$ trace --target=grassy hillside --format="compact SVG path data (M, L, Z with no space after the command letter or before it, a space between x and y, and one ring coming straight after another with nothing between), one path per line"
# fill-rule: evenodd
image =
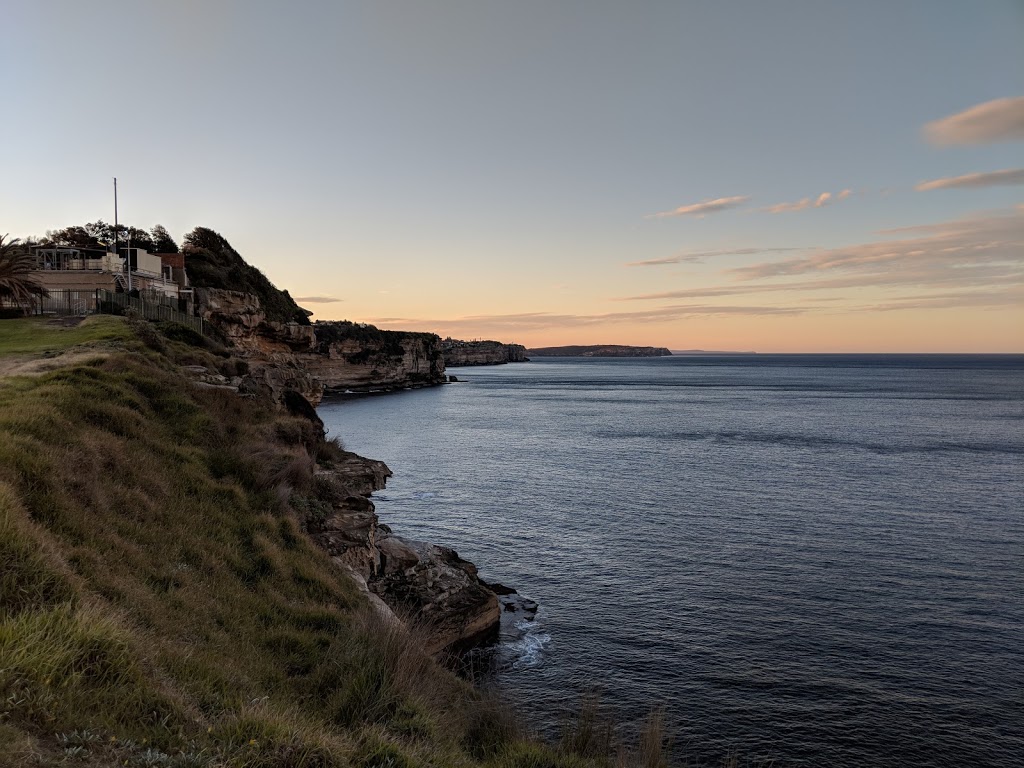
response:
M419 653L415 637L376 618L352 584L305 534L299 508L316 507L315 461L328 466L339 453L311 423L225 391L195 388L178 373L179 364L231 367L225 352L183 343L118 318L95 318L74 331L104 355L38 375L0 378L0 764L117 766L399 766L600 766L586 722L572 731L564 749L551 749L522 739L506 713L467 684ZM0 321L0 347L27 352L52 329L33 320ZM660 748L650 751L644 764L660 765Z

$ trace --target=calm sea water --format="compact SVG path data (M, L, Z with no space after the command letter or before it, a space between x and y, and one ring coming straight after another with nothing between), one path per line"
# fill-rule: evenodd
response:
M662 704L679 753L694 761L734 754L755 763L849 766L1024 765L1024 356L777 356L683 357L627 360L548 359L498 367L453 369L464 384L321 405L320 415L351 450L386 461L396 475L376 498L379 515L401 534L449 545L480 566L483 577L514 586L542 605L536 619L508 631L498 653L496 682L538 728L551 731L588 688L601 687L604 701L628 725Z

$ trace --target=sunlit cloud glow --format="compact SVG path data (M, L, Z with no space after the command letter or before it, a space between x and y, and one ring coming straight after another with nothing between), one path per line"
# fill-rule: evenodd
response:
M1024 140L1024 97L998 99L980 104L950 116L929 123L924 127L924 132L929 141L938 145L986 144L1004 141L1017 141Z
M645 218L660 218L690 216L701 218L708 214L722 211L740 206L749 200L749 196L732 196L703 201L699 203L682 206L673 210L661 212L649 215Z
M999 171L968 174L956 177L944 178L921 182L914 187L918 191L927 191L939 189L958 188L982 188L994 186L1015 185L1024 184L1024 169L1008 169Z
M744 248L742 249L717 250L698 252L683 253L668 257L626 263L625 266L634 267L658 266L685 263L702 263L708 259L727 256L739 256L754 255L762 253L781 252L789 252L808 249L804 248Z
M822 208L834 202L844 200L852 194L852 190L845 189L835 195L830 192L822 192L814 199L806 197L794 202L784 202L763 208L762 211L774 214L796 212L812 208Z
M444 333L473 333L481 328L504 331L510 334L517 332L622 324L670 322L700 316L744 316L797 315L812 311L814 307L723 305L707 304L681 304L646 310L593 314L566 314L542 312L511 314L477 315L444 319L402 319L403 328ZM381 326L390 324L391 318L374 318L368 321Z
M976 216L943 223L904 228L900 231L910 234L917 233L917 237L884 240L841 248L823 249L806 256L762 263L732 269L728 272L740 280L756 280L778 276L802 274L821 274L837 271L855 271L890 279L904 272L914 280L920 279L922 269L926 273L940 273L983 265L997 265L1003 278L1012 277L1019 279L1024 268L1024 216L1017 210L1004 215Z
M840 248L814 249L810 254L724 270L721 274L730 282L615 298L614 301L672 301L775 294L787 307L799 300L785 294L843 290L847 295L840 301L853 311L965 307L982 308L1021 306L1024 292L1024 210L1019 207L1007 211L912 227L885 230L886 239ZM863 289L880 290L902 289L913 294L894 298L883 303L861 304L855 292ZM817 304L833 300L811 298ZM800 279L777 280L786 276Z

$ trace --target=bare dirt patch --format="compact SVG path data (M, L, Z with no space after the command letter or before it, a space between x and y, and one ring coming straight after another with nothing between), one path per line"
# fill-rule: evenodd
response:
M9 355L0 357L0 378L11 376L24 376L39 375L66 366L82 363L89 360L103 359L109 356L109 351L100 349L74 349L65 352L46 354Z

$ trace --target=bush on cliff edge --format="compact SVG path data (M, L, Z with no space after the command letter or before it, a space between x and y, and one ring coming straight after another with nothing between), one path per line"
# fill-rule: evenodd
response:
M203 227L197 227L185 236L182 250L191 284L196 287L221 289L244 292L257 295L268 320L285 323L294 322L304 325L311 325L307 314L292 298L287 290L280 290L257 268L247 263L225 238L213 230Z

